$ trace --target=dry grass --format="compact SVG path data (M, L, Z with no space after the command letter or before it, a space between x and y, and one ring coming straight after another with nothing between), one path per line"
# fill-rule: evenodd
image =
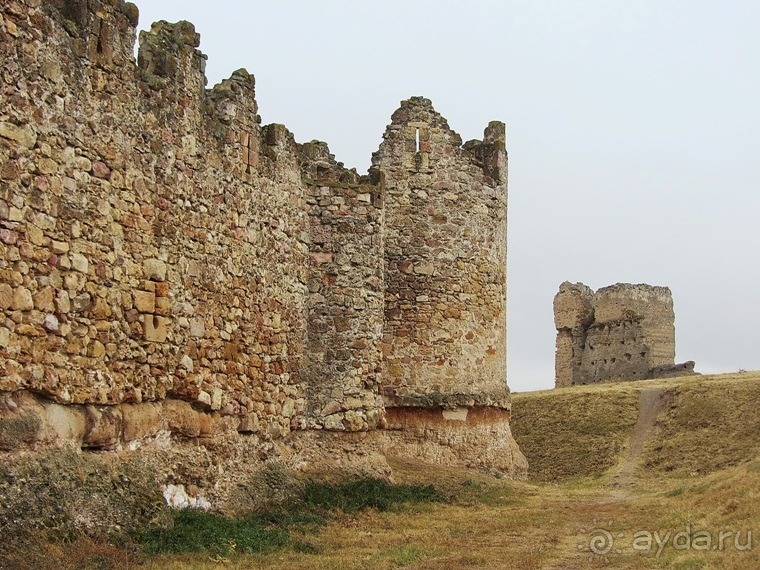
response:
M633 569L737 569L760 568L760 548L738 550L733 540L738 530L742 549L746 545L748 529L760 538L760 460L755 420L747 417L758 397L760 373L732 376L645 382L534 394L515 396L515 415L525 412L522 425L544 432L544 439L523 429L522 439L566 448L552 451L554 460L565 464L550 466L547 452L543 474L560 474L555 482L515 482L476 472L395 461L393 465L397 482L433 484L450 502L417 504L387 512L372 510L335 516L324 528L295 537L309 549L293 547L263 555L231 555L226 561L199 555L125 558L123 553L89 542L76 544L78 563L48 563L47 568L243 569L389 569L510 568L516 570L594 568ZM648 386L670 389L674 396L660 417L661 428L646 456L652 467L638 471L632 487L616 488L609 467L619 464L627 449L626 437L636 419L637 391ZM608 428L616 444L588 469L575 455L592 456L586 449ZM698 550L705 542L697 542L686 548L675 548L672 537L682 532L681 547L688 531L692 539L709 535L715 547L720 532L734 532L724 543L723 550ZM650 551L634 552L633 541L636 531L667 538L658 556L656 542ZM606 555L589 551L591 535L609 531L615 543ZM669 470L652 460L666 455L676 468ZM87 552L100 557L96 566ZM46 556L56 556L53 548L47 547ZM731 443L741 435L741 445Z
M647 472L654 476L665 473L688 477L697 474L705 474L752 460L760 451L760 415L756 410L760 399L760 377L752 372L734 375L712 376L681 383L669 389L670 407L658 422L658 434L647 447L645 454Z
M585 387L575 389L513 395L511 431L529 462L529 478L536 481L560 481L575 477L588 477L599 476L617 463L621 451L627 443L630 431L636 421L638 408L638 392L629 384L615 384L614 390L606 387L602 390Z

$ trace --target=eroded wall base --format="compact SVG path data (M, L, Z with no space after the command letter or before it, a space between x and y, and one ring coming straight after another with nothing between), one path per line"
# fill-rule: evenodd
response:
M527 462L512 436L509 424L510 412L502 408L490 407L454 408L456 409L398 408L386 408L387 429L375 432L382 452L386 455L420 460L431 464L448 465L494 470L516 479L525 477L527 473Z
M36 458L61 450L106 458L113 463L137 458L155 472L155 486L172 506L212 506L224 510L240 489L248 485L257 472L274 462L289 470L306 474L332 472L345 476L364 474L379 477L389 477L391 470L370 432L334 432L323 430L294 431L281 436L274 430L265 435L252 431L236 417L195 409L186 402L171 399L155 403L127 404L110 406L61 405L26 391L0 394L0 462L7 467L22 458Z

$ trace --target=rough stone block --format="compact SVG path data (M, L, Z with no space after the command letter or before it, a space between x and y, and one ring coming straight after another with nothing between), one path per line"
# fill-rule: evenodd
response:
M73 269L77 271L82 273L87 274L89 269L89 263L87 259L84 255L78 253L74 253L70 256L71 258L71 265Z
M13 289L9 284L5 283L0 283L0 310L6 310L10 308L13 302L14 293Z
M158 259L153 258L149 259L146 259L143 263L144 278L152 281L165 281L166 277L167 269L166 263Z
M34 303L32 295L30 291L24 287L17 287L13 293L11 305L12 310L17 311L26 311L34 309Z
M156 298L154 293L138 290L133 291L134 306L140 313L155 313Z
M166 320L163 316L149 315L145 315L144 328L144 334L145 340L152 342L165 342L167 338L167 327Z

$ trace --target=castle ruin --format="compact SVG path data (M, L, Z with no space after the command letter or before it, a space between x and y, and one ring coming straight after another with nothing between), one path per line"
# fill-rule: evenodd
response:
M196 494L222 502L241 475L275 459L295 469L339 469L388 474L385 455L396 454L441 463L486 467L520 478L527 466L509 431L510 406L505 365L507 160L504 124L492 121L481 141L463 142L425 98L411 97L394 113L367 177L342 167L321 141L299 144L283 125L261 125L254 93L254 77L242 70L208 90L198 35L191 24L158 22L141 35L137 63L133 56L138 10L122 0L13 0L0 9L0 52L4 61L0 115L0 454L64 445L116 453L147 450L168 484L192 483Z
M638 284L618 284L602 288L595 292L585 284L564 282L554 299L554 318L557 331L555 365L555 387L562 387L602 382L666 377L693 373L694 361L675 365L675 332L672 294L669 288Z

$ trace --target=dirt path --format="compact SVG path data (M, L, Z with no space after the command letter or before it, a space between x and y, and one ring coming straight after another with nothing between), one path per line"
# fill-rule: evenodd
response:
M654 436L657 418L662 407L663 388L646 388L640 392L638 417L631 434L627 452L617 471L606 488L602 490L601 496L588 497L589 504L597 505L608 516L593 520L593 526L603 527L589 531L597 534L604 531L605 521L614 519L613 512L633 497L631 490L635 481L634 474L640 462L644 446L649 439ZM588 551L586 544L582 542L580 551L577 537L568 529L563 536L559 550L570 554L561 557L548 566L545 570L580 570L588 567L592 562L601 563L608 559L604 555L598 556Z
M619 470L612 480L612 485L616 487L627 487L632 484L634 472L640 461L644 445L655 433L656 421L662 406L662 396L665 391L661 388L648 388L641 391L639 403L639 412L636 424L632 430L628 453Z

